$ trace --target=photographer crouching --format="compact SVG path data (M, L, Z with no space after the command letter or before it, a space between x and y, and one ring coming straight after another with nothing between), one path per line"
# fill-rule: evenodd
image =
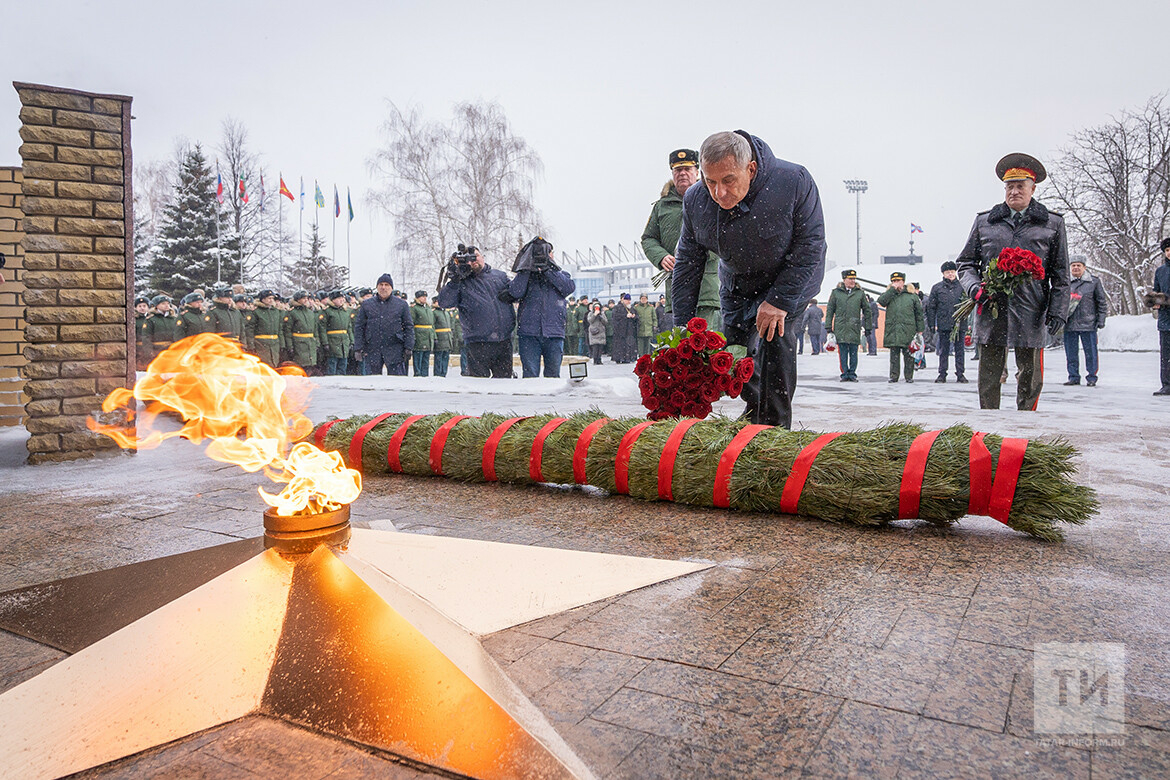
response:
M512 378L512 353L511 336L516 321L513 306L500 300L500 294L508 289L509 281L505 273L488 265L477 248L460 244L440 276L437 302L442 309L458 308L463 340L467 350L469 375L479 377Z
M553 245L538 235L518 252L512 271L517 275L500 295L500 301L509 304L519 300L518 344L524 378L539 376L543 357L545 377L559 377L564 348L566 321L565 297L575 292L575 284L568 274L557 266L552 257Z

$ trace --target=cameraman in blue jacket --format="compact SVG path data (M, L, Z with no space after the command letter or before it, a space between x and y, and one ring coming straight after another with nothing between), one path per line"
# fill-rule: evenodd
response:
M478 377L512 378L512 351L511 338L515 325L515 313L512 305L501 300L500 295L509 287L509 280L506 273L487 264L477 247L460 245L444 270L445 284L440 284L441 288L436 300L441 309L458 308L463 338L467 351L470 375Z
M560 269L552 259L553 244L537 236L521 249L513 266L516 275L500 298L507 303L519 301L518 341L524 379L539 376L543 357L545 377L559 377L564 348L566 317L565 298L575 291L575 284L567 272Z

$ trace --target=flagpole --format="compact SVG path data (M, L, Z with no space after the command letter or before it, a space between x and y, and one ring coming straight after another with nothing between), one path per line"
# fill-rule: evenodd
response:
M304 196L303 175L300 178L300 203L298 227L298 254L297 263L302 262L304 258L303 253L303 223L304 201Z
M283 238L282 234L283 224L282 207L283 193L278 191L278 228L277 232L278 248L278 260L279 268L276 288L283 295L283 282L284 270L282 250ZM278 172L278 185L283 188L282 172Z
M222 183L221 175L217 159L217 192L215 212L216 216L216 241L217 277L216 281L217 285L222 282L220 247L220 217L219 206L221 202L219 199L218 188Z
M350 231L350 227L352 220L352 208L351 199L348 187L347 188L347 220L346 224L347 252L347 284L352 284L351 246Z
M338 194L335 184L335 195L334 216L332 222L332 240L335 253L336 251L336 221L339 209Z

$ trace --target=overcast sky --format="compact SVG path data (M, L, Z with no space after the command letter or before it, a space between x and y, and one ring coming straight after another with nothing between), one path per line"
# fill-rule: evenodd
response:
M806 165L820 186L827 227L830 264L851 265L855 256L855 204L842 179L867 179L870 188L861 201L862 262L906 252L910 221L924 227L914 246L932 266L960 251L975 213L1003 199L993 166L1004 153L1023 150L1047 162L1075 129L1097 124L1170 88L1170 2L955 3L947 2L814 3L464 2L226 2L4 1L4 79L134 96L133 146L137 161L169 158L178 136L215 146L225 117L241 120L265 162L266 184L272 198L278 169L293 190L303 174L311 202L314 177L331 200L333 184L352 187L358 216L352 226L354 282L371 282L388 264L392 227L363 205L371 183L366 168L388 100L444 119L459 100L496 100L546 165L537 200L559 251L638 243L652 204L668 175L666 153L682 145L696 148L711 131L743 128L765 139L779 157ZM19 103L14 89L0 85L0 164L19 164ZM344 222L338 219L338 256L345 257ZM330 210L322 210L323 235L331 238ZM512 258L488 258L505 267Z

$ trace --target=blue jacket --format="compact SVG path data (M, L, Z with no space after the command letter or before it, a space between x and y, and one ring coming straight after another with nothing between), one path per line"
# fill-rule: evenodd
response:
M706 186L690 186L684 197L683 220L672 280L672 305L676 325L683 325L694 316L708 250L719 256L721 306L725 324L749 329L761 300L790 312L800 309L819 291L824 273L826 246L822 209L816 184L805 167L775 158L766 142L737 130L752 143L757 172L744 199L731 210L724 211L713 201Z
M442 289L436 299L441 308L459 308L464 343L497 342L510 340L515 326L515 313L512 305L499 300L499 293L509 287L509 279L504 272L485 264L484 270L465 279L452 278Z
M414 340L413 320L407 302L393 295L383 301L377 294L361 303L354 322L354 351L381 354L388 365L403 362L403 350L413 350Z
M543 272L519 271L507 289L511 298L519 301L518 320L518 335L523 336L554 338L563 338L565 334L566 312L565 298L575 291L575 284L568 273L561 270Z
M1154 291L1170 295L1170 259L1155 270ZM1160 331L1170 331L1170 307L1166 306L1162 306L1158 311L1157 329Z

